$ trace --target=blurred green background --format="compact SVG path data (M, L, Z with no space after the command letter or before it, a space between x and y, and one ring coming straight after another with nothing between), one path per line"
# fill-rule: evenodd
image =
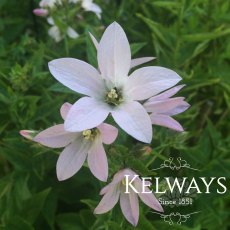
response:
M69 56L84 60L96 66L95 57L95 50L88 36L90 30L99 40L105 27L115 20L119 22L126 32L132 47L133 57L154 56L158 57L148 65L158 65L173 69L181 75L186 86L180 93L191 105L190 109L176 118L185 128L186 132L179 134L164 128L154 127L154 138L151 145L153 152L143 155L140 149L141 145L121 134L114 146L107 147L110 169L110 177L120 166L119 161L123 158L129 159L128 166L145 176L170 156L181 156L193 167L202 170L198 172L186 170L179 173L191 177L230 177L230 63L230 1L222 0L176 0L172 1L136 0L101 0L95 1L102 9L102 19L100 20L92 13L83 12L82 18L78 18L70 24L81 34L78 39L66 39L57 44L47 34L48 25L45 19L32 15L32 10L38 6L39 1L26 0L0 0L0 170L0 229L9 230L47 230L51 229L69 230L106 229L111 230L134 229L122 216L118 204L114 210L106 214L98 216L93 215L93 211L100 199L98 194L104 184L99 182L92 176L87 167L83 167L75 176L64 182L57 182L55 166L60 151L46 148L25 139L19 135L19 130L24 129L42 130L62 121L58 110L65 101L74 103L80 96L57 83L48 70L47 63L52 59ZM226 230L230 228L230 192L219 196L214 189L211 194L202 194L197 197L192 207L188 209L180 208L181 213L200 211L183 224L170 226L157 215L151 213L142 203L139 223L136 229L144 230L157 229ZM169 176L170 171L161 170L160 177ZM166 207L168 214L173 210Z

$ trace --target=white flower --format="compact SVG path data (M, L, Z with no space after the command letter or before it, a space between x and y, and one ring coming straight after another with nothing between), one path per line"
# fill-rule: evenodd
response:
M100 72L90 65L85 62L72 58L63 58L51 61L49 64L50 71L55 78L63 84L76 92L87 95L87 96L80 99L73 105L68 114L64 124L67 131L74 132L81 131L95 127L101 123L111 114L116 123L126 132L135 138L143 142L150 143L152 139L152 125L151 120L147 112L140 102L149 98L177 84L181 79L179 75L173 71L162 67L158 67L154 66L141 68L134 71L129 77L128 75L131 65L131 53L129 43L123 30L119 24L114 22L106 29L98 46L98 53L97 55Z
M55 40L55 42L60 42L62 39L61 33L59 29L56 25L55 25L51 27L48 31L49 36Z
M48 32L49 36L53 38L56 42L60 42L63 38L63 34L62 36L60 29L56 26L52 17L48 17L50 18L47 18L47 22L51 25L53 26L48 30ZM73 28L69 26L67 29L66 33L70 38L74 39L79 37L79 35Z
M47 8L45 7L53 8L54 6L59 4L60 6L62 4L61 0L42 0L41 2L40 0L39 6L42 8Z
M92 2L94 1L90 0L82 0L82 6L85 10L86 11L90 11L95 13L100 20L101 18L101 12L102 12L101 8L96 4Z
M100 20L101 18L101 14L102 10L101 9L97 4L93 3L93 0L69 0L69 3L73 3L75 4L81 2L81 4L82 8L86 11L90 11L95 13Z

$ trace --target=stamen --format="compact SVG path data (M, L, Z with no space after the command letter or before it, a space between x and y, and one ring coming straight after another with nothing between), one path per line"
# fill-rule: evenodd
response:
M84 130L83 133L82 133L85 139L88 140L91 138L92 131L88 129L89 130Z
M112 90L108 93L108 97L112 99L114 99L118 98L118 94L117 94L115 89L110 89Z
M122 101L123 103L123 100L121 92L115 87L111 89L106 95L105 101L109 104L112 105L119 105Z
M97 135L99 131L98 129L94 128L92 129L88 129L83 131L82 133L83 137L87 140L89 140L93 141Z

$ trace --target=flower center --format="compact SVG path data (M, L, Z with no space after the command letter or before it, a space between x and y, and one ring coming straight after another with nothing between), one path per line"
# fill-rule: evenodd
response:
M88 129L83 131L82 133L83 137L87 140L89 140L93 141L98 133L97 129L95 128L91 129Z
M119 90L115 87L113 88L106 94L105 101L110 105L116 106L122 103L123 101L123 99L121 91Z

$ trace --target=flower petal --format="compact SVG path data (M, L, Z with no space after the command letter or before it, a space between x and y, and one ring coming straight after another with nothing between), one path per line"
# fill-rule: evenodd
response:
M125 175L129 175L131 179L136 175L136 173L130 169L129 168L125 168L125 169L120 170L114 175L111 183L109 184L111 185L115 185L121 182L125 177Z
M145 109L149 112L160 114L164 114L174 109L182 104L183 104L184 100L183 102L184 98L182 97L177 97L175 98L171 98L159 101L148 101L145 103L144 104Z
M83 94L94 97L96 97L101 94L101 92L104 86L101 78L97 70L93 67L85 62L82 61L77 59L71 58L60 58L62 59L57 59L50 62L49 63L49 69L52 75L60 82L64 85L77 92Z
M103 35L99 44L98 51L98 60L99 68L102 74L103 78L111 80L115 85L118 84L124 80L128 74L130 68L131 58L131 53L129 43L125 33L121 26L115 22L108 26Z
M143 58L139 58L133 59L131 60L131 64L130 69L142 64L143 64L152 60L157 59L154 57L141 57Z
M99 44L96 38L89 32L90 37L97 51Z
M90 143L82 138L78 138L78 139L66 147L60 155L58 159L56 167L57 175L59 181L65 180L71 177L76 173L77 173L82 166L87 156L88 151L90 147Z
M75 39L79 37L79 35L73 28L69 26L67 29L67 34L70 38Z
M96 4L91 1L83 1L82 7L87 11L90 11L95 13L100 20L101 18L101 13L102 11L100 7Z
M53 27L55 25L54 21L52 17L48 17L47 20L48 24L52 25Z
M184 131L183 127L174 119L167 115L161 115L155 114L151 114L150 116L152 123L153 124L169 128L174 130L180 132Z
M173 96L181 89L186 85L185 84L181 85L178 85L162 93L152 97L147 101L153 101L153 100L155 101L167 99Z
M97 178L102 181L107 181L108 175L108 165L107 158L102 142L100 138L97 138L90 149L88 155L88 163L90 170L96 178Z
M183 112L187 110L190 106L191 105L186 102L185 101L181 102L178 106L164 114L171 116L182 113Z
M96 208L95 207L94 214L100 214L105 213L112 209L118 201L120 193L119 186L112 186L103 197L102 199Z
M106 194L111 188L111 186L115 186L110 184L112 183L109 184L102 188L99 194L102 195Z
M64 120L65 120L67 115L69 111L72 106L73 105L67 102L63 104L60 110L60 113L63 119Z
M59 124L51 127L37 134L33 139L35 141L45 146L53 148L59 148L67 146L70 143L80 134L76 133L71 133L64 130L64 126L63 124Z
M121 192L120 197L120 204L122 212L126 219L134 226L136 226L138 222L139 216L139 207L138 198L137 194L133 191L131 190L129 194L124 193L124 191Z
M133 100L144 100L165 90L173 86L178 83L181 79L179 75L175 72L169 69L168 69L161 67L143 67L133 72L128 79L127 83L126 84L125 91L127 91L127 94L131 96Z
M128 168L127 168L120 170L114 175L111 183L107 185L103 188L101 189L100 194L101 195L103 195L109 191L109 189L110 189L114 186L115 186L122 181L125 177L125 175L129 175L131 179L136 175L138 175L135 172Z
M57 41L57 43L61 41L62 39L63 38L59 29L55 24L54 26L50 27L50 29L48 31L49 36L55 40L56 43Z
M118 129L111 125L104 123L103 123L97 127L99 130L101 135L102 141L102 142L106 144L110 144L114 142L117 137L118 133Z
M109 109L106 105L99 102L92 98L88 97L82 97L84 98L79 99L71 108L66 118L65 123L65 129L68 131L73 132L82 131L88 129L94 128L100 124L105 120L109 113Z
M160 212L163 212L163 209L161 205L155 196L152 192L150 194L150 189L147 187L145 187L145 192L148 192L146 193L141 192L137 194L139 195L139 196L142 201L143 202L148 206L153 209ZM134 184L138 191L142 191L142 183L140 178L137 178L134 182Z
M135 172L128 168L124 168L126 169L119 170L113 177L112 182L103 188L101 189L100 194L101 195L103 195L109 191L109 189L110 189L114 186L115 186L122 181L125 177L125 175L129 175L131 180L135 175L138 175Z
M150 143L152 139L152 127L150 118L143 106L139 103L134 101L132 101L122 105L112 112L112 115L114 119L121 128L130 135L137 139L138 140L143 142Z

